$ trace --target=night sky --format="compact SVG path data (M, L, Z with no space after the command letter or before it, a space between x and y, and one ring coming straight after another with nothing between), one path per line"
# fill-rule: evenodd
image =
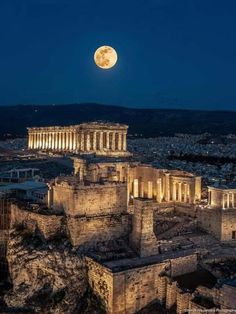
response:
M0 105L29 104L54 104L88 102L137 107L205 109L209 110L220 109L236 110L236 0L230 0L109 0L0 0ZM95 66L93 59L94 52L100 45L111 45L117 50L119 60L115 67L109 70L103 70Z

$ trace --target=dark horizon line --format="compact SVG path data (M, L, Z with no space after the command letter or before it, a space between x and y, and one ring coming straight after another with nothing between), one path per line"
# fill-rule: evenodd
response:
M41 107L52 106L56 106L54 107L63 106L87 106L94 105L106 107L120 108L138 110L163 110L170 111L168 110L188 111L209 112L231 112L236 113L236 108L235 110L231 109L203 109L187 108L189 109L183 108L177 108L179 107L173 108L167 108L161 107L157 108L153 107L137 107L125 105L117 105L107 104L92 102L83 102L79 103L66 103L58 104L60 103L54 104L17 104L1 105L0 103L0 108L17 107L21 106L28 107L38 107L43 106Z

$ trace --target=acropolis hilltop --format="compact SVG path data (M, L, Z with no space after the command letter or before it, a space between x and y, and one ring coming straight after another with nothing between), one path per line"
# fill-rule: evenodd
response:
M159 168L132 158L132 154L127 150L127 124L93 122L63 127L56 126L28 128L28 153L43 159L41 163L48 163L55 153L73 164L73 174L59 174L48 182L36 181L26 181L28 175L33 177L37 169L8 170L9 180L18 180L11 188L7 186L3 189L2 210L7 218L4 229L4 240L7 244L6 257L9 273L8 279L13 287L4 295L4 301L7 306L21 310L35 309L36 313L83 313L87 305L87 313L130 314L141 313L171 313L184 314L192 311L198 313L236 310L236 185L205 186L201 176L184 170ZM47 296L47 302L42 302L42 294ZM93 302L85 302L89 297Z

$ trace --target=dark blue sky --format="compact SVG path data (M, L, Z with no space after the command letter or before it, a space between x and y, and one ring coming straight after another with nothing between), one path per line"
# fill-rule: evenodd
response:
M117 1L73 0L0 0L0 105L6 105L24 103L46 104L59 103L96 102L137 107L149 107L203 109L223 109L236 110L236 0L121 0ZM99 45L112 45L117 51L119 60L116 66L109 70L102 70L96 67L93 61L93 53Z

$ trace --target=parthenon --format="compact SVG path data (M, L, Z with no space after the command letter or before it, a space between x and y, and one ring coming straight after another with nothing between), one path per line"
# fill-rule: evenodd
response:
M33 127L28 129L28 148L34 150L42 150L62 152L72 152L84 154L95 153L98 155L113 156L128 156L127 147L127 134L128 126L123 124L113 123L91 122L89 123L83 123L78 125L66 126Z

